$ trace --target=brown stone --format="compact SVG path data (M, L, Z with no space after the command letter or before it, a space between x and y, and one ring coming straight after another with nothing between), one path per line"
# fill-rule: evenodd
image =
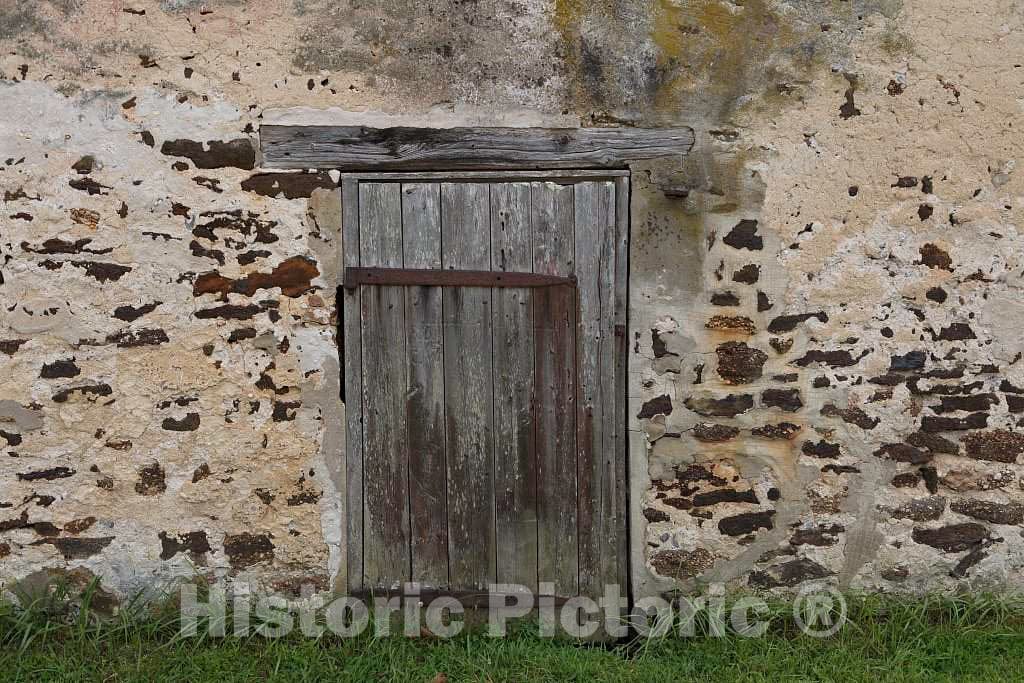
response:
M879 510L888 514L895 519L909 519L915 521L929 521L939 519L946 508L946 498L939 496L932 496L925 498L912 500L897 507L879 506Z
M803 405L799 389L766 389L761 395L762 404L766 407L775 407L787 412L797 412Z
M139 479L135 485L135 491L139 494L145 496L150 496L162 493L166 490L165 473L159 463L154 463L139 470Z
M971 499L963 499L952 502L950 509L954 512L995 524L1018 525L1024 522L1024 505L1017 503L1000 503Z
M821 409L820 413L825 416L832 417L839 417L845 422L852 424L866 430L870 430L876 427L879 422L879 418L870 418L862 409L855 407L850 407L841 409L831 404L826 404Z
M747 346L745 342L725 342L717 347L716 352L718 359L718 373L727 384L745 384L750 383L762 376L763 365L767 360L767 355L761 350Z
M712 443L719 442L724 442L735 438L739 433L739 428L717 424L699 423L693 427L692 431L695 438L700 441Z
M742 536L762 528L770 530L774 528L773 518L776 513L773 509L766 511L745 513L721 519L718 523L719 532L728 536Z
M931 243L927 243L920 248L921 264L933 269L939 269L953 271L952 261L949 255L946 251Z
M657 574L681 580L696 577L714 566L715 558L710 552L702 548L698 548L692 551L678 549L672 550L664 550L654 553L651 558L651 564Z
M981 524L973 523L960 523L933 529L923 528L913 528L912 537L915 542L937 548L945 552L961 552L978 546L990 538L988 529Z
M753 408L754 400L752 396L747 394L735 395L731 394L723 398L719 399L707 397L689 397L684 402L684 407L700 415L707 417L732 417L744 413Z
M707 329L731 332L737 332L750 335L756 333L756 327L751 319L745 316L732 316L714 315L704 324Z
M1018 457L1024 450L1024 433L1013 432L1002 429L996 429L986 432L975 432L964 436L960 441L964 446L966 456L974 459L1006 463L1015 463Z
M884 445L880 448L873 452L875 456L889 460L912 464L924 464L931 461L934 457L932 453L923 451L908 444L898 443Z
M751 432L754 436L771 439L776 439L791 440L801 431L802 427L793 423L783 422L781 423L764 425L760 427L752 429Z
M808 558L798 558L765 570L753 571L748 578L748 585L755 588L769 589L774 588L791 588L810 580L819 580L834 574L828 569Z
M244 568L258 563L272 560L274 556L274 545L268 534L253 534L246 532L241 534L225 536L223 544L225 553L232 567L236 569Z

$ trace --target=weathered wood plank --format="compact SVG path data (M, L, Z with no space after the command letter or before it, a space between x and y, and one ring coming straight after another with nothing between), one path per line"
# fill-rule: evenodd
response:
M406 406L407 379L405 309L404 288L385 286L364 286L361 293L363 363L365 535L364 540L364 569L370 587L392 587L408 580L410 573L409 505ZM400 185L363 182L359 189L360 239L360 261L367 266L400 267L402 263L402 222Z
M406 288L406 319L409 381L407 397L411 550L412 580L427 587L438 588L448 586L448 557L444 407L443 335L441 290L436 287L413 286ZM441 228L440 185L436 183L407 183L402 186L403 250L405 268L441 268Z
M401 127L381 129L353 126L298 126L264 125L260 130L263 165L269 168L315 168L378 171L390 170L471 169L587 168L622 165L628 161L687 155L693 145L694 136L691 128L642 129L638 128L455 128L441 129Z
M615 337L614 354L615 377L614 382L615 405L610 420L615 432L613 509L612 520L609 527L608 546L613 568L608 570L625 595L629 588L629 536L626 528L629 523L628 496L630 477L628 466L629 438L627 428L628 320L629 240L631 210L630 201L630 179L626 177L614 180L616 190L615 277L614 333Z
M416 286L441 286L497 288L512 287L543 287L557 285L574 284L573 278L545 275L540 275L527 272L511 272L464 270L442 270L391 268L360 268L345 268L344 284L345 288L353 288L363 284Z
M476 288L445 288L442 294L444 330L444 372L446 415L446 461L448 478L449 564L451 586L461 589L482 588L495 579L495 550L491 304L491 290ZM445 184L441 185L442 223L442 262L445 269L486 269L490 266L488 189L486 184Z
M538 472L538 548L539 582L553 582L556 595L569 596L578 594L577 465L576 443L575 332L575 291L570 286L535 290L534 296L536 398L535 425ZM550 183L532 183L531 189L534 272L557 275L569 275L574 271L574 239L573 186Z
M533 591L537 590L537 543L536 468L533 427L534 362L532 328L532 302L530 290L522 288L493 289L494 400L496 537L497 545L497 582L524 585ZM490 185L491 221L491 268L496 271L532 272L533 264L530 220L530 185L526 183L502 183Z
M616 548L609 546L609 541L616 536L613 528L617 462L615 448L615 351L616 201L614 184L606 182L581 182L575 186L575 208L576 268L579 304L577 335L577 437L579 484L578 503L580 543L580 590L582 594L598 596L603 594L604 584L615 582L614 564Z
M361 590L366 586L363 565L363 447L362 390L361 311L359 289L339 292L343 307L342 353L344 360L344 400L346 416L346 435L345 452L346 474L346 584L350 592ZM358 181L348 177L342 183L342 255L345 266L359 266L359 220Z
M626 178L630 176L630 170L606 168L594 169L577 169L534 170L462 171L455 169L447 171L371 172L343 173L342 178L353 176L362 181L402 182L521 182L540 181L573 183L583 179L603 179Z

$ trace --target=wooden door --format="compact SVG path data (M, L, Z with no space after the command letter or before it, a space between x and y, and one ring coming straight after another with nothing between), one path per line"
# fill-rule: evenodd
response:
M347 421L347 559L350 592L389 592L408 582L454 594L481 592L494 583L520 584L534 590L551 583L557 596L601 595L605 583L626 584L625 347L625 296L628 183L627 172L345 175L342 185L346 281L342 300Z

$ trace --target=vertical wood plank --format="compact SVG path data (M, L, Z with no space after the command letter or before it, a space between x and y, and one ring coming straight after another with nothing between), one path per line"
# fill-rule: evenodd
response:
M615 406L611 420L615 433L615 482L613 519L610 527L614 534L609 540L610 549L615 580L623 589L622 594L634 598L629 573L629 537L627 529L629 524L628 495L630 477L629 473L627 419L628 391L627 387L628 365L628 304L630 201L630 177L619 177L614 180L616 196L615 203L616 219L615 242L615 302L614 323Z
M576 268L579 303L577 346L578 379L577 392L577 441L579 469L580 592L587 595L603 595L604 584L617 582L615 567L617 549L612 542L617 538L615 500L618 484L615 424L616 419L615 314L616 238L615 187L610 181L578 183L575 187Z
M536 469L533 428L534 363L532 329L532 303L529 290L524 288L494 288L493 293L493 322L494 432L497 582L524 585L535 592L537 588L537 540ZM530 185L526 183L497 183L490 186L491 220L491 271L533 272L533 261L530 222Z
M362 286L362 323L364 435L364 491L365 495L364 560L365 575L370 588L391 588L409 580L410 566L407 436L405 402L407 387L405 297L404 288L391 286ZM360 259L363 266L402 267L402 221L400 187L397 183L362 183L359 188L360 240Z
M495 580L496 567L494 489L492 350L491 329L491 293L489 289L448 287L442 293L444 329L444 372L446 415L446 462L448 477L449 567L451 586L464 589L483 588ZM476 183L443 183L441 187L442 221L442 262L444 268L488 270L490 266L488 185Z
M438 588L448 586L448 555L445 451L443 337L441 287L407 287L405 295L408 354L408 395L407 399L411 552L412 580L428 587ZM404 265L408 268L441 269L441 222L440 185L436 183L407 183L402 185L402 212Z
M577 477L575 359L575 292L566 286L537 289L534 293L536 398L535 433L538 468L538 561L540 582L553 582L556 595L571 596L578 594ZM573 186L539 181L531 185L534 272L564 276L574 273L574 237Z
M344 383L346 422L345 460L346 464L346 561L347 587L350 592L363 590L365 583L363 563L363 450L361 319L360 292L358 288L352 290L340 289L343 307L343 359L345 371ZM346 267L359 266L359 183L355 178L345 177L341 183L342 211L343 262Z

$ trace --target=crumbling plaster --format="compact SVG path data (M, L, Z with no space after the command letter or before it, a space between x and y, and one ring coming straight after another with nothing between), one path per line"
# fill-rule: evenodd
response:
M965 585L1020 586L1024 552L1020 414L1024 407L1021 341L1020 134L1023 6L1012 0L941 3L924 0L658 0L413 2L63 0L0 6L0 368L0 579L8 584L39 572L93 572L119 596L196 573L288 591L310 579L324 589L343 584L343 407L339 399L335 299L340 249L340 206L332 173L273 173L260 168L255 145L261 123L484 125L689 125L698 142L687 159L633 167L630 285L631 520L635 586L640 593L693 589L705 582L783 590L815 577L870 590L951 590Z

